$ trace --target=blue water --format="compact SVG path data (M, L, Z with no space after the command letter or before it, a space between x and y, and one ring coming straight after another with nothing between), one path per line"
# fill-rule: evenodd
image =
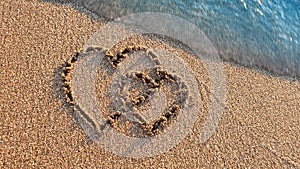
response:
M115 8L108 8L115 16L139 12L163 12L172 14L183 18L191 22L204 31L214 44L218 50L222 58L227 61L231 61L252 67L258 67L280 75L287 75L300 77L300 0L225 0L221 1L211 0L172 0L168 1L164 0L133 0L129 1L123 0L115 0L120 4ZM105 16L105 9L97 8L101 14ZM100 0L102 6L107 5L105 0ZM126 12L121 12L126 9Z
M183 13L183 17L190 20L202 29L214 42L226 60L232 60L250 66L256 66L262 68L281 74L300 75L300 0L286 0L288 1L278 0L227 0L222 2L210 0L201 1L187 0L176 0L175 3Z

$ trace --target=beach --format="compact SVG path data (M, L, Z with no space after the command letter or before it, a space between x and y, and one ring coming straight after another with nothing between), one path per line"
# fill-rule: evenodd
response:
M300 127L300 85L299 81L283 77L278 77L259 70L249 69L230 63L221 63L226 77L226 107L217 129L211 137L204 143L199 143L199 135L207 114L197 118L192 130L180 143L168 151L156 156L137 159L119 156L106 150L91 140L72 115L73 108L66 101L62 85L62 79L61 75L65 62L81 50L89 37L105 25L106 21L96 20L87 15L67 6L38 1L12 0L5 0L0 2L0 33L1 37L0 58L0 168L188 168L300 168L300 145L299 141ZM198 60L180 48L170 47L170 51L181 53L185 63L191 67L194 71L198 70L197 78L203 77L203 81L208 78ZM154 43L164 47L169 45Z

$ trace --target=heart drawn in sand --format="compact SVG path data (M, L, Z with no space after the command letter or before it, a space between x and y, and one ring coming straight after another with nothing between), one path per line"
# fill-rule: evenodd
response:
M157 49L133 43L113 51L114 46L132 36L150 33L168 36L176 39L190 47L198 58L205 61L205 67L211 81L210 107L207 119L199 138L200 143L206 142L216 129L223 112L226 93L225 86L225 78L222 67L216 66L220 60L217 52L207 37L197 28L190 23L180 18L171 15L158 13L141 13L127 16L109 23L92 36L81 53L70 59L63 75L65 79L64 87L69 101L74 107L76 118L90 138L108 151L119 155L137 158L154 156L166 152L178 144L190 133L201 110L201 93L198 87L199 83L192 70L184 61L173 53L161 49Z

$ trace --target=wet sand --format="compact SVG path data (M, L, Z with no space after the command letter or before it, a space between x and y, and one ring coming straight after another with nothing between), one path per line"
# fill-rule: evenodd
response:
M300 145L299 141L300 127L300 86L299 81L269 75L259 71L247 69L227 63L223 63L226 77L226 87L227 91L226 110L223 115L218 129L210 139L203 144L199 143L199 135L204 118L198 118L192 132L179 144L167 152L157 156L139 159L134 159L117 156L105 150L90 140L72 116L72 109L66 101L62 87L62 80L61 76L63 64L80 50L92 34L103 26L104 22L93 20L88 16L68 7L35 1L14 0L10 1L6 0L0 2L0 32L1 38L0 57L0 168L30 168L45 167L54 168L58 167L71 168L83 167L88 168L184 168L208 168L212 167L241 168L249 167L258 168L300 168ZM196 70L202 68L187 57L185 62ZM181 52L181 49L174 49Z

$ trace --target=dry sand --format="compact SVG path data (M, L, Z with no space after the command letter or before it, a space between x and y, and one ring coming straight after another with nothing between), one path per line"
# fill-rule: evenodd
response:
M250 70L226 63L223 64L225 70L227 94L226 109L218 129L210 139L204 144L199 143L198 135L203 124L203 118L198 119L192 133L179 144L166 153L149 158L135 159L121 157L108 152L90 140L78 124L73 120L71 107L66 103L61 85L62 81L60 75L62 71L62 65L80 49L91 35L106 23L97 21L68 7L35 1L15 0L5 0L0 2L0 41L0 142L0 168L38 168L42 167L57 168L153 168L232 168L244 168L248 167L259 168L300 168L300 145L299 141L300 127L300 86L300 82L272 76L255 70ZM197 71L200 67L188 56L184 61ZM179 53L184 51L176 49Z

